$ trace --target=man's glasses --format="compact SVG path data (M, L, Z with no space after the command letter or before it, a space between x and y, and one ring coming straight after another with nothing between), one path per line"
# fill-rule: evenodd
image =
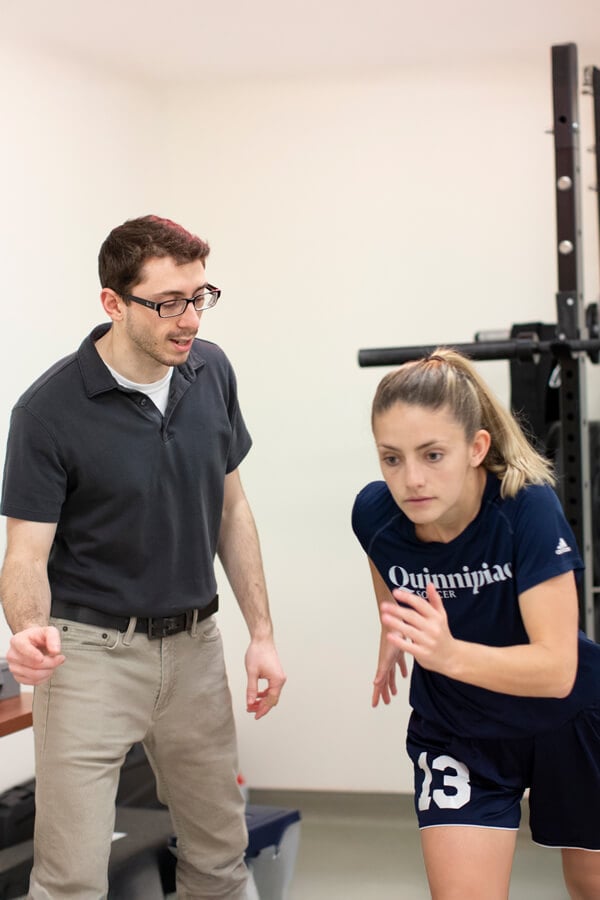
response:
M193 297L189 299L177 299L169 300L157 303L131 294L125 293L120 294L124 299L129 300L154 310L163 318L180 316L185 312L189 304L193 304L195 311L200 312L215 306L221 294L221 290L212 285L208 284Z

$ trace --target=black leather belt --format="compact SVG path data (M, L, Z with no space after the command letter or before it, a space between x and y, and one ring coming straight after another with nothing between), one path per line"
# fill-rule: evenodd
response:
M150 639L162 638L173 635L185 630L190 631L193 624L195 611L197 613L196 622L200 622L217 612L218 608L218 595L205 607L197 610L189 610L183 613L167 617L137 617L135 632L145 632ZM117 629L122 632L127 631L132 617L119 617L88 607L55 600L52 603L52 616L103 628Z

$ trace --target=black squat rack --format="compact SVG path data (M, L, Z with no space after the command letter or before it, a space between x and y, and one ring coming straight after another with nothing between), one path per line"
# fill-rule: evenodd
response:
M581 626L592 639L600 640L600 445L600 422L588 422L586 398L586 358L596 365L600 359L600 336L598 304L584 306L582 268L582 238L580 196L580 130L578 108L578 65L576 44L552 45L553 125L557 235L558 290L556 296L556 324L550 325L534 322L515 325L499 338L492 333L478 333L472 343L445 345L453 347L474 360L508 360L510 364L512 409L528 423L539 448L554 460L559 480L557 492L584 558L585 572L579 594ZM359 350L358 359L360 367L398 365L432 353L443 341L432 345ZM596 190L600 187L600 70L592 66L584 69L584 93L592 95L594 107ZM598 213L600 225L600 196L598 192Z

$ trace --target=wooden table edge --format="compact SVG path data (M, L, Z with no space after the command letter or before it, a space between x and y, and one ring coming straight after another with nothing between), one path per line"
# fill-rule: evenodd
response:
M31 727L32 723L32 710L33 692L22 692L17 696L11 698L0 700L0 737Z

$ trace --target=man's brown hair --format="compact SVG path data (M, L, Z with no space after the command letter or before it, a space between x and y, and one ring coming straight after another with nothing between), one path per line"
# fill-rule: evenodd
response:
M123 224L113 229L103 243L99 253L99 275L102 288L111 288L118 294L128 293L142 278L143 265L151 258L172 257L178 265L204 259L208 256L210 249L207 243L171 220L153 215L148 215L127 221Z

